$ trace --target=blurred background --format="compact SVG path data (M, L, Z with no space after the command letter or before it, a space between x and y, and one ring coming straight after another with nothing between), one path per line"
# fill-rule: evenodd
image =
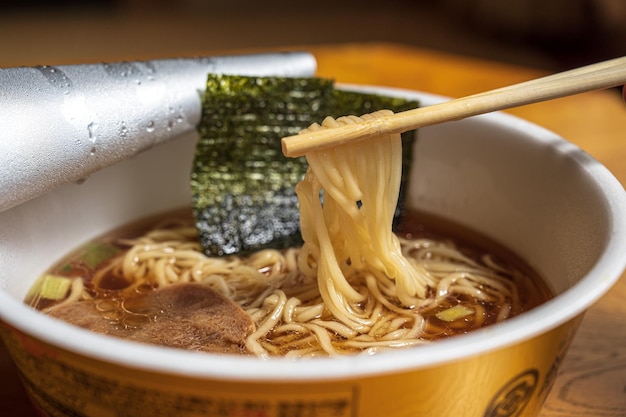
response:
M626 0L390 0L386 1L364 0L168 0L0 0L0 67L47 64L55 64L194 55L223 51L291 48L315 44L358 42L392 42L429 48L551 70L557 70L616 56L626 55Z

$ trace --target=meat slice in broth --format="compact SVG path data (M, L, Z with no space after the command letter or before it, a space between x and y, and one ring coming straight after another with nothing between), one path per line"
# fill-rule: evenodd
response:
M250 317L237 305L218 292L203 284L185 283L175 285L126 298L113 298L102 300L86 300L68 304L52 310L49 315L92 331L113 336L122 337L133 341L185 349L217 353L245 353L244 345L246 336L254 330L254 325Z

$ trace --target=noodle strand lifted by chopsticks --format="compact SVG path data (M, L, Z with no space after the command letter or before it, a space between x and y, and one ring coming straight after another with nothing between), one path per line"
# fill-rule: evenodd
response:
M372 321L360 317L361 303L365 302L365 297L352 288L347 279L357 271L365 271L372 274L385 285L390 279L395 285L395 295L404 307L418 306L426 297L428 280L414 268L402 253L398 239L392 232L392 224L400 187L402 162L401 138L398 133L336 146L327 150L310 152L306 156L309 167L305 179L296 186L301 208L301 229L304 240L303 251L315 260L318 269L308 273L315 273L323 300L335 318L357 330L365 331ZM357 123L361 120L354 116L336 119L326 118L321 126L312 124L308 131ZM392 113L387 110L364 116L370 118ZM305 257L301 257L302 262L309 262Z

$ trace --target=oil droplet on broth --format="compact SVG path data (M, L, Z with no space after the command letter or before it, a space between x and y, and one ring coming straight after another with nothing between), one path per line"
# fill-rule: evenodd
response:
M96 309L97 309L102 312L105 312L114 310L118 308L120 304L115 301L107 299L105 299L100 301L96 304Z
M101 312L102 317L110 321L117 321L123 318L124 317L124 313L120 310L114 309L115 310L110 310Z
M151 321L149 317L144 315L127 315L122 319L122 324L127 328L138 328L143 326Z

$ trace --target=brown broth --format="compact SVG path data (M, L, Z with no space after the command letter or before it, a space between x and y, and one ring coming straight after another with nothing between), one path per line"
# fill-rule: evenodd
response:
M427 238L435 240L451 240L463 254L480 263L482 254L489 254L496 260L498 264L521 272L525 279L517 281L520 297L520 309L511 312L511 318L539 305L553 297L553 293L548 286L544 279L523 260L507 248L482 234L471 229L434 215L421 212L409 212L404 216L402 221L396 229L396 233L409 239L414 238ZM430 340L434 340L464 333L496 323L499 306L495 303L481 302L461 296L451 296L435 310L421 312L426 321L426 338L431 335ZM482 308L481 314L472 315L460 320L449 322L445 322L439 319L436 314L448 308L465 303ZM480 323L475 322L480 315Z
M193 216L190 208L181 208L166 213L152 216L120 226L80 246L61 259L44 273L48 274L71 278L82 278L88 293L95 298L119 300L131 296L126 289L129 283L113 273L105 273L100 280L97 289L91 281L97 272L105 269L113 258L123 253L128 248L119 241L139 237L151 230L164 225L177 226L182 224L193 225ZM24 301L39 310L44 310L59 303L51 300L41 299L34 300L28 298ZM137 292L148 291L152 289L144 286L132 291Z
M116 229L98 239L81 246L52 267L45 273L72 278L82 277L86 291L91 298L98 300L98 308L114 328L110 333L124 338L124 331L130 333L147 322L162 320L166 312L151 311L146 315L145 305L140 313L131 307L136 304L141 305L140 297L154 288L146 284L129 289L130 284L118 275L111 273L100 274L97 287L93 281L93 276L107 266L112 258L118 256L126 249L118 243L121 239L135 238L156 226L167 224L178 225L182 224L193 225L193 219L189 207L132 223ZM551 298L552 294L543 280L520 258L504 247L478 233L437 217L420 213L409 213L397 228L397 235L411 238L428 238L436 240L451 240L467 256L479 262L483 253L493 254L500 264L515 268L531 279L518 283L522 308L511 312L513 316L533 308ZM499 307L489 302L478 302L470 297L450 296L435 308L418 311L425 319L423 340L434 340L460 334L495 323ZM438 319L437 314L456 305L470 303L477 313L449 322ZM24 300L37 309L44 310L53 306L56 302L40 298Z

